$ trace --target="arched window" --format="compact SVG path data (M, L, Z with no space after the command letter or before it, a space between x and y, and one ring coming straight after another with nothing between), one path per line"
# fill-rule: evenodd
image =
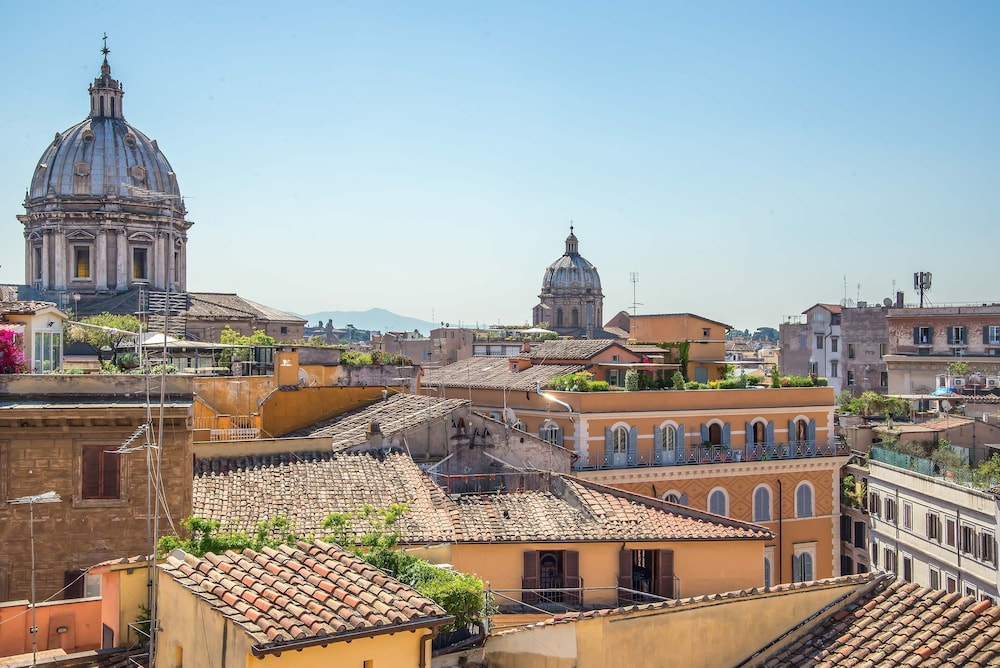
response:
M674 455L676 451L677 441L677 434L675 426L670 425L662 426L663 450L668 462L669 461L674 461Z
M763 422L758 422L753 425L753 442L757 444L765 444L767 439L766 432L766 424Z
M765 485L761 485L754 491L753 502L753 521L758 522L762 522L771 521L771 493L769 488Z
M709 426L708 432L709 436L709 442L713 445L722 445L722 427L719 423L714 423Z
M623 426L618 426L613 431L613 466L626 466L628 453L628 436L629 432L627 427Z
M795 442L800 444L808 442L808 421L801 419L796 421L795 426Z
M724 489L716 488L710 493L709 498L708 510L712 513L724 516L728 514L728 498Z
M579 312L577 308L573 308L571 312L571 320L572 326L576 327L579 326Z
M813 508L813 490L812 485L806 482L802 482L797 486L795 495L796 503L796 518L805 518L812 517L814 513Z
M679 492L675 490L670 490L663 495L663 500L672 503L680 505L684 505L685 501L684 496Z

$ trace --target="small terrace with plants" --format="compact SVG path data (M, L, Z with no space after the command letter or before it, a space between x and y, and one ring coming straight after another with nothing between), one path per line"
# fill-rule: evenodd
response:
M1000 484L1000 454L995 454L990 458L976 464L971 462L969 449L953 447L947 440L942 439L935 448L906 442L887 442L872 447L869 456L870 460L911 471L946 482L982 491L986 491Z

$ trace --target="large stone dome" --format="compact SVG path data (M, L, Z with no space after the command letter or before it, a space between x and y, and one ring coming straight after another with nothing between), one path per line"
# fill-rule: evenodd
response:
M36 165L27 198L98 196L129 198L144 190L178 198L180 194L172 169L157 143L125 121L122 112L123 90L121 84L110 76L110 66L105 58L100 75L91 87L91 116L56 136Z
M158 291L183 292L186 288L187 232L193 223L185 218L187 213L171 166L155 142L124 120L122 105L124 93L121 83L112 77L106 49L100 73L88 90L90 99L90 116L54 137L34 169L24 204L25 213L17 218L23 223L26 248L25 283L42 293L46 299L59 301L86 295L125 292L134 288Z
M548 267L545 272L542 283L542 294L549 294L556 295L566 293L576 294L582 291L596 293L601 292L601 284L599 275L596 268L587 260L578 253L578 241L571 228L570 234L566 240L566 252Z
M571 225L569 235L566 239L564 254L547 267L543 279L538 304L533 311L533 324L549 326L563 336L590 337L599 329L602 319L603 295L600 278L596 268L578 253L578 240Z

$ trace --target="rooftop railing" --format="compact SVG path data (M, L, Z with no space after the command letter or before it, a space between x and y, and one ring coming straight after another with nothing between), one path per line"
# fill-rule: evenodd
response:
M815 458L845 456L850 455L850 450L846 443L839 441L833 444L814 441L799 441L791 443L752 444L741 446L713 445L700 445L686 448L682 451L655 453L643 453L630 457L625 453L618 453L606 456L596 463L584 466L578 462L573 466L577 470L615 469L662 466L679 466Z

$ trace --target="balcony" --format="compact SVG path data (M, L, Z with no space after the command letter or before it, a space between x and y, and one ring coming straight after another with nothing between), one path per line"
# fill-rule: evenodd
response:
M575 470L593 470L667 466L682 466L780 460L807 459L826 457L846 456L850 454L850 450L846 443L839 441L834 444L822 443L815 441L803 441L791 443L751 444L743 446L703 445L687 448L683 452L654 454L640 453L629 461L623 456L603 457L599 462L585 466L577 464L573 466Z

